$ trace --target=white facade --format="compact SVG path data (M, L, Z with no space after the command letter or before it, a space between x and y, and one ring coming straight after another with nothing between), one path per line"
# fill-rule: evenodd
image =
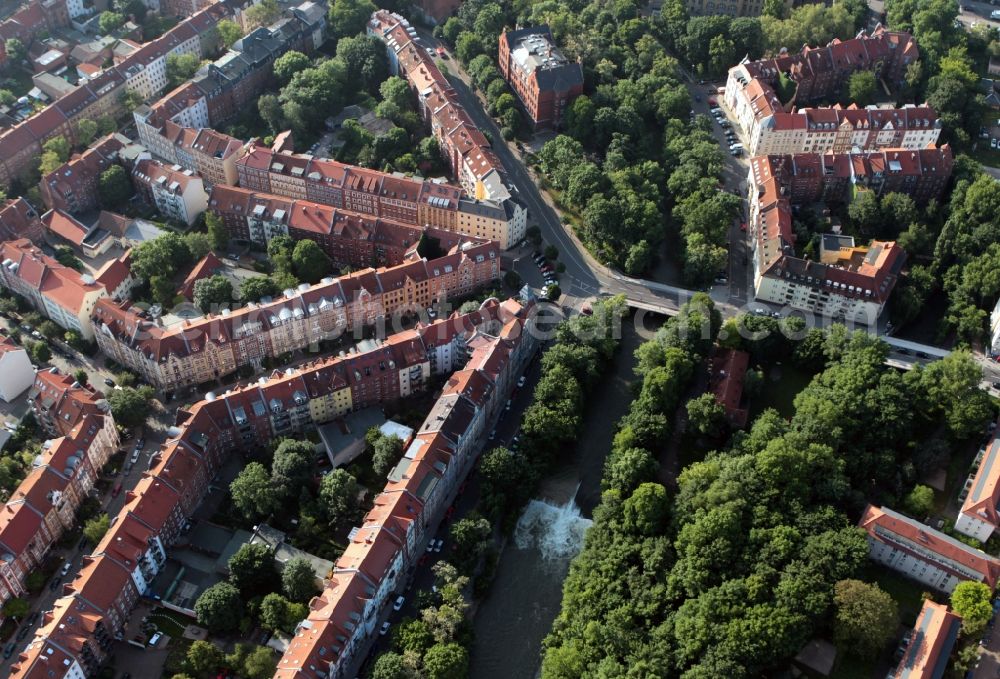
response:
M0 355L0 399L8 403L15 399L31 387L35 379L35 372L27 353L25 349L18 347L16 348L5 348Z
M952 592L959 582L966 580L980 581L980 575L970 570L968 577L961 578L934 565L938 562L947 563L948 567L958 569L960 573L966 570L962 564L947 559L915 543L904 541L896 535L897 539L904 543L901 548L868 538L871 559L876 562L931 587L948 594ZM905 550L914 550L923 555L923 559L914 555Z
M969 513L962 511L958 515L955 525L955 530L963 534L976 539L985 544L993 533L995 529L994 525L973 513Z
M993 309L990 316L990 345L991 355L996 356L1000 353L1000 298Z
M84 6L82 0L66 0L66 8L71 19L74 19L89 12L87 10Z
M159 211L165 216L191 225L207 208L208 202L208 196L204 189L204 185L200 177L188 176L184 185L165 176L161 176L149 183L153 199Z

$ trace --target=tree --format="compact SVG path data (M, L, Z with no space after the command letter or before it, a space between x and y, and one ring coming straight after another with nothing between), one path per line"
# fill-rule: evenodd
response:
M271 476L263 465L258 462L249 462L240 472L230 485L230 493L233 504L249 522L255 522L260 519L268 516L278 509L279 503L278 491L272 484Z
M7 106L11 106L17 101L17 97L8 89L0 89L0 105Z
M281 16L281 9L276 0L261 0L260 2L251 6L245 13L246 18L250 29L262 26L268 26L276 21Z
M25 617L30 610L30 604L26 599L20 598L13 598L5 602L2 608L2 614L6 617L13 618L19 621Z
M126 172L120 165L115 164L103 171L99 176L98 189L98 195L101 206L107 209L112 210L122 205L132 197L134 190Z
M376 9L375 5L369 0L335 0L331 3L328 15L328 29L330 38L336 41L349 36L353 36L364 31L368 20Z
M282 588L286 596L293 602L306 602L317 592L316 575L309 561L302 557L294 557L285 563L282 573Z
M150 412L149 394L131 387L113 390L107 399L116 422L123 427L130 428L144 424Z
M208 278L204 278L195 282L194 289L194 303L205 313L224 307L229 307L233 299L233 288L231 282L224 276L216 274Z
M418 619L408 619L399 624L393 636L393 643L396 649L402 652L416 655L422 657L435 643L434 637L426 622Z
M217 29L221 40L227 48L231 48L233 44L243 37L243 31L239 24L229 19L223 19L217 25Z
M98 124L93 120L84 118L79 120L76 125L76 139L78 144L82 146L89 146L96 136L98 131Z
M258 302L264 297L271 297L278 293L278 287L270 277L266 276L260 276L244 280L241 284L240 289L240 297L243 302Z
M427 679L463 679L467 678L469 661L467 649L456 643L440 643L430 648L424 656L423 668Z
M77 370L73 373L75 381L84 386L85 385L89 384L89 376L86 370L81 368Z
M380 436L373 446L373 470L378 476L382 477L388 474L391 469L399 460L403 452L403 441L395 435L389 436Z
M166 61L166 71L168 83L168 89L174 88L190 79L197 72L201 65L201 61L198 56L190 53L182 54L168 54Z
M866 106L874 102L874 98L877 90L877 84L875 76L872 71L864 70L854 72L849 78L847 88L847 99L851 102L855 103L860 107Z
M97 545L106 533L110 526L110 518L105 512L85 522L83 532L84 536L90 544Z
M293 271L298 279L310 283L316 283L325 276L329 275L332 270L332 264L330 259L313 240L303 239L296 243L292 255Z
M112 11L103 11L99 17L99 28L102 35L108 35L113 33L125 25L126 18L120 13Z
M876 655L894 635L899 622L898 608L893 598L876 585L850 579L837 582L834 588L834 600L835 608L834 633L841 650L867 658Z
M346 68L347 80L361 91L375 92L380 84L389 77L389 66L384 45L377 37L366 35L359 35L351 37L344 37L338 41L336 50L337 58L342 61Z
M46 320L38 325L38 332L45 337L50 339L58 337L62 332L59 326L50 320Z
M27 50L22 41L17 38L9 38L5 43L6 52L11 61L16 63L24 61L27 55Z
M310 67L311 61L308 56L298 51L290 50L275 60L273 67L274 74L280 85L287 84L295 74Z
M215 633L222 633L234 631L238 628L243 615L244 606L238 589L228 582L223 581L215 584L204 591L195 603L196 616L199 623Z
M44 176L56 171L63 163L57 154L50 151L45 151L40 155L39 169L39 173Z
M175 296L175 288L170 279L164 276L158 276L154 275L149 280L150 290L155 301L165 307L169 306L172 302Z
M404 660L403 656L394 652L388 651L380 654L377 658L375 662L370 675L370 679L409 679L412 675Z
M278 96L271 94L263 94L258 99L258 111L261 117L268 125L271 131L276 134L282 130L285 126L284 110Z
M276 662L273 651L269 647L263 646L255 646L246 656L243 662L240 674L247 679L270 679L274 674L276 667Z
M665 488L661 485L656 483L641 483L626 501L624 506L626 525L641 535L654 535L664 521L668 512L669 504Z
M488 520L474 513L469 515L453 524L449 532L453 542L454 561L456 566L464 572L469 573L474 569L480 557L485 551L489 544L489 539L492 533L492 529Z
M331 524L339 526L347 522L352 516L352 511L357 505L357 499L360 489L355 478L344 469L336 469L323 477L320 484L319 498L323 514Z
M952 593L950 600L952 608L963 619L962 628L963 634L968 637L975 637L983 630L993 614L990 588L983 583L972 581L959 582Z
M200 232L189 232L183 236L184 242L194 260L200 260L208 254L212 249L212 241L208 234Z
M269 630L277 630L292 631L297 623L308 613L308 609L302 604L294 604L276 592L272 592L265 595L260 605L259 614L259 619L262 627Z
M189 265L192 260L191 253L182 236L172 232L166 232L152 240L142 243L133 250L132 272L141 279L150 280L154 275L169 279L178 271Z
M186 654L186 661L191 670L198 675L208 675L218 672L225 662L225 654L214 644L204 640L196 640L191 644Z
M205 211L205 222L211 249L218 250L223 250L228 243L229 238L229 234L224 222L216 213L209 211Z
M930 487L923 485L916 485L904 499L904 506L911 515L921 520L925 517L929 515L933 508L934 500L934 491Z
M42 342L36 342L30 345L30 352L32 360L35 364L45 363L51 359L51 351L46 343Z
M701 435L711 438L719 437L725 429L726 421L726 412L724 406L720 404L712 393L705 393L687 402L686 408L688 416L688 424L691 429Z
M298 441L290 439L283 439L274 451L271 474L273 483L282 498L288 499L298 497L300 489L308 484L312 480L314 466L313 457L314 453L312 444L307 441Z
M251 595L272 589L277 575L274 559L274 550L266 544L258 543L248 543L241 546L228 561L229 581L245 595Z

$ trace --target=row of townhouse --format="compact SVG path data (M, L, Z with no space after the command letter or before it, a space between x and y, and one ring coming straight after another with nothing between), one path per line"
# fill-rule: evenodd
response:
M214 186L207 206L226 224L230 238L247 240L263 248L275 236L286 235L296 240L309 239L317 243L337 265L358 268L370 266L396 266L414 257L422 235L433 239L441 250L446 252L467 243L483 243L487 240L431 227L422 228L390 219L357 213L305 200L296 200L270 194L258 193L240 187Z
M270 149L252 142L236 163L239 186L254 191L314 202L416 226L428 226L497 241L503 249L511 248L524 238L527 226L527 211L516 201L477 200L467 196L461 188L444 183L377 171L283 150L288 137L281 137Z
M885 507L879 508L869 504L858 523L866 531L869 548L869 557L876 562L946 594L950 594L959 582L972 581L984 583L992 590L996 588L1000 574L1000 560L920 522Z
M216 50L219 44L218 32L213 30L220 20L231 15L227 0L215 3L187 18L162 36L126 56L118 63L96 74L87 82L77 87L36 114L0 134L0 182L7 184L35 167L45 141L61 135L73 142L77 141L77 122L84 119L94 120L107 115L116 116L123 112L122 97L126 91L135 91L147 100L160 93L166 85L166 60L170 54L192 54L200 58Z
M868 191L881 195L891 192L905 193L921 204L941 195L951 175L953 158L950 146L917 150L896 149L872 152L758 156L751 159L748 177L749 222L756 298L828 317L873 324L882 312L905 262L905 252L894 242L873 242L870 247L854 247L852 239L824 236L820 262L796 256L793 223L793 206L818 202L845 203Z
M387 482L324 584L323 592L310 602L308 617L300 622L276 669L275 679L333 679L348 676L376 637L378 620L423 553L426 540L476 460L483 435L504 404L516 376L533 353L535 345L529 320L517 317L506 323L497 337L478 335L469 340L470 356L463 369L454 372L398 464L389 472Z
M384 360L384 347L377 347L373 356L335 357L215 396L211 394L180 414L166 444L152 457L150 469L132 492L104 538L84 561L79 573L45 615L34 638L20 654L11 670L11 677L87 678L97 674L116 640L122 640L128 615L166 561L166 551L179 535L185 519L194 513L231 450L264 445L273 438L329 421L347 410L369 407L404 395L399 385L394 393L377 388L356 392L359 398L342 410L345 383L366 364L374 367ZM512 300L501 303L489 299L479 310L420 326L403 338L390 340L392 354L411 369L426 366L438 348L424 345L422 338L447 338L465 361L465 344L478 344L482 362L495 372L481 376L492 384L511 384L514 372L529 357L533 318L529 310ZM406 452L415 467L400 480L390 482L368 518L386 515L386 500L419 492L429 498L451 489L471 463L471 434L485 428L484 403L468 404L455 409L473 429L461 430L455 417L439 410L445 419L421 432L420 451ZM335 570L335 577L377 576L374 566L355 544L348 548ZM409 480L418 470L421 478L444 478L450 463L456 470L437 489L427 481L421 485ZM487 344L497 346L504 360L488 359ZM442 371L451 370L451 362L439 364ZM478 397L471 393L460 397L466 401ZM343 604L333 602L334 613ZM425 441L435 441L432 451ZM372 374L369 381L382 379Z
M1000 525L1000 437L995 433L989 442L980 452L975 461L978 466L972 479L971 485L966 488L967 492L955 523L955 530L985 544Z
M469 195L477 199L488 199L500 202L511 198L505 169L486 138L460 104L456 93L438 67L433 56L420 44L416 31L404 17L386 10L379 10L372 14L368 24L368 33L382 40L385 44L393 73L405 77L416 94L422 114L429 125L452 172Z
M77 510L90 493L101 470L119 444L117 429L107 403L95 392L75 383L73 379L52 370L37 373L30 398L38 422L52 439L46 441L31 470L0 510L0 609L9 599L26 595L26 578L33 571L41 568L50 549L75 522Z
M43 177L39 185L42 200L49 209L54 209L76 215L95 210L99 207L98 183L101 173L120 161L122 150L132 145L131 140L118 133L112 133L96 141L82 153L74 156L61 166Z
M835 40L823 48L803 47L800 54L742 62L729 71L724 97L748 140L750 155L809 152L840 152L886 148L920 149L936 143L941 131L941 123L933 109L927 105L890 109L848 107L810 108L805 104L835 98L852 73L873 70L877 77L894 86L902 84L907 66L919 59L918 47L910 34L887 31L879 25L870 35L860 32L856 38L845 41Z
M95 339L91 315L98 300L107 296L107 290L89 274L83 274L61 264L45 254L29 240L23 238L0 243L0 285L23 297L35 308L64 329L77 331L85 340Z
M7 58L6 41L17 38L25 47L30 47L35 38L44 33L70 26L71 20L85 12L82 0L31 0L7 18L0 22L0 65L4 65Z
M98 301L92 313L97 344L105 355L139 373L146 381L160 389L171 390L215 380L248 365L258 371L265 360L293 351L317 347L321 342L399 314L419 312L438 302L461 298L500 279L500 252L495 243L465 244L434 260L416 259L395 267L363 270L336 279L328 278L313 286L305 284L284 291L276 298L165 327L142 311L107 300Z

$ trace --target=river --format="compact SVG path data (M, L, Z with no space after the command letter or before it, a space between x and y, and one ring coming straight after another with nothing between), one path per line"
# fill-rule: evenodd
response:
M633 378L634 350L643 340L630 316L622 325L622 337L620 349L600 388L590 400L583 430L573 455L568 458L542 482L538 498L530 502L521 517L514 535L503 551L489 595L480 606L474 620L475 637L469 676L478 679L532 679L540 668L540 646L560 608L563 581L567 575L570 561L582 547L584 532L591 522L589 516L600 499L600 482L605 458L609 452L616 422L626 413L632 397L629 385ZM655 325L651 319L645 326Z

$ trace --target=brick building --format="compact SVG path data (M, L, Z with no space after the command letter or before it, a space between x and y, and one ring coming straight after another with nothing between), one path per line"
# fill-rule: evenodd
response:
M547 25L502 32L499 38L499 51L498 60L501 74L517 95L535 129L557 129L561 127L565 112L575 98L583 93L583 71L579 63L569 61L555 45Z

